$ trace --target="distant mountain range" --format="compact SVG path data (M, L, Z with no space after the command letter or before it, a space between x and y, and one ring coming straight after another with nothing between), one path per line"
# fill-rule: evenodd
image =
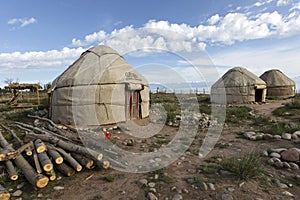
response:
M180 93L194 93L203 94L203 93L207 94L210 92L210 88L213 83L199 82L192 82L188 83L168 83L164 84L152 83L149 84L151 92L154 93L158 92L162 92L173 93L171 92Z

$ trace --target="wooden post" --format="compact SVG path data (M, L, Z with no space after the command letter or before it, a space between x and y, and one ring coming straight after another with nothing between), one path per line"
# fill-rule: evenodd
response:
M39 90L37 86L36 89L37 95L38 105L40 105L40 101Z

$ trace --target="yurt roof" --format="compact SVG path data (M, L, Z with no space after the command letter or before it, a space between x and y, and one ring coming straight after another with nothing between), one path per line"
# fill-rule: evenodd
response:
M262 79L267 83L267 86L275 86L273 87L280 86L295 86L295 82L279 70L277 69L273 69L275 70L271 70L267 71L259 77Z
M128 83L148 85L147 80L141 75L121 56L116 51L111 48L107 46L102 45L98 45L89 49L82 53L79 59L78 59L58 77L53 81L52 85L52 89L56 88L73 86L80 85L96 85L105 84L124 83Z
M261 79L246 69L241 67L235 67L226 72L212 87L214 88L223 87L242 87L249 86L262 85L266 85L266 83Z

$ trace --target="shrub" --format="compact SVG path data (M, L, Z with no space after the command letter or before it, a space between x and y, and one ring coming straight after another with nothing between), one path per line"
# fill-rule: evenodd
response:
M258 153L251 153L249 154L244 155L241 157L233 157L226 159L223 160L220 164L222 169L226 170L233 173L240 179L247 180L251 179L260 178L264 175L266 174L266 172L264 168L262 163L261 158Z

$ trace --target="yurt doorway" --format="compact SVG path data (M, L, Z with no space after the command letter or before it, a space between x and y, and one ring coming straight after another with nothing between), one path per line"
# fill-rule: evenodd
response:
M255 102L263 102L263 93L264 89L255 89Z
M126 90L126 115L127 119L131 119L129 120L136 119L140 119L140 91L138 90Z

